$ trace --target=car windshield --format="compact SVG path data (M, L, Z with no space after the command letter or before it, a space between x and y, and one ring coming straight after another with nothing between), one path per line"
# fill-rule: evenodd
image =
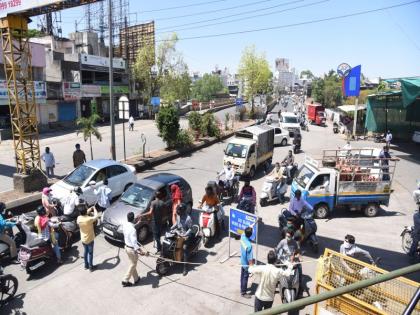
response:
M298 123L297 117L289 116L284 116L283 121L285 123Z
M304 166L300 169L299 173L296 178L297 183L302 187L305 188L308 183L313 176L314 174L315 173L306 166Z
M154 191L150 188L137 184L131 186L125 191L121 197L121 201L130 205L140 208L145 209L149 203L149 202L154 194Z
M85 181L91 177L91 176L95 171L95 169L91 167L85 165L81 165L70 173L70 174L63 179L64 182L71 185L76 186L82 186Z
M245 158L247 153L248 147L247 145L237 144L233 143L229 143L226 149L226 155L230 156L235 157Z

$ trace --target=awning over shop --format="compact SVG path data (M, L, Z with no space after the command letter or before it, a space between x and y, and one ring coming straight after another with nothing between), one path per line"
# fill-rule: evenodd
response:
M402 86L401 90L402 90L403 105L405 108L412 104L417 100L415 99L420 99L420 77L416 78L414 78L402 79L400 81Z
M341 105L343 106L338 106L338 109L347 113L350 112L354 112L355 110L355 105ZM360 110L365 110L366 108L366 104L359 104L357 108L358 112Z

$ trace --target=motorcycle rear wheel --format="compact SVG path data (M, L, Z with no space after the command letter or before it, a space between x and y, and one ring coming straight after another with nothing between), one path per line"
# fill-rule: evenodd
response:
M3 305L9 302L14 296L18 288L18 282L17 278L10 274L9 274L2 276L0 280L0 305Z
M408 254L410 250L413 240L411 234L412 233L408 230L406 230L403 232L402 239L402 248L405 253Z
M169 262L166 261L160 258L158 258L156 262L156 271L160 276L164 276L168 273L170 266Z

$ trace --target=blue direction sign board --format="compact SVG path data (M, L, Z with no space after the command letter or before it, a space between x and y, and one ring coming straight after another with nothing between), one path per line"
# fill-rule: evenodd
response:
M236 234L240 235L243 234L245 229L250 226L253 226L253 233L251 239L251 240L255 241L257 233L257 226L256 221L257 223L258 218L256 215L240 210L233 208L230 209L229 224L229 231Z
M360 83L361 69L361 65L352 68L349 73L344 79L344 92L345 96L349 97L350 96L354 96L358 97L360 92Z
M244 102L242 98L236 98L235 103L238 107L239 106L243 105Z

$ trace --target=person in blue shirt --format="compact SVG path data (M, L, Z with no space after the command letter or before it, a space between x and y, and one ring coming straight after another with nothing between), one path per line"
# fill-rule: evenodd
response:
M17 256L17 251L15 241L6 233L6 229L15 227L15 223L4 219L4 217L6 213L6 205L2 202L0 202L0 240L8 245L10 250L10 259L15 260Z
M241 236L240 242L241 246L241 257L240 261L241 263L241 282L240 286L241 292L241 296L245 298L251 298L251 295L246 293L247 289L249 274L248 267L254 265L254 260L253 256L252 245L250 241L253 231L252 227L247 227L244 232Z

